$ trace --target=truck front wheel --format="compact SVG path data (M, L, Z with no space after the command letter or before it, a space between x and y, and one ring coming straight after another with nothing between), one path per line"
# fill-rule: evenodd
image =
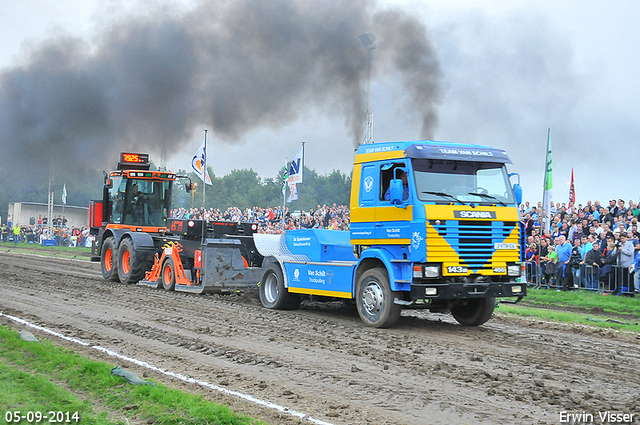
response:
M119 279L117 269L117 253L115 245L115 240L113 237L109 237L104 240L102 245L101 254L101 269L104 280L116 281L120 280Z
M450 309L452 316L461 324L467 326L477 326L483 324L488 321L491 317L495 308L495 298L492 297L488 298L481 298L463 299L456 302Z
M278 264L271 264L264 271L260 284L259 292L262 305L266 308L270 309L293 310L299 307L301 300L297 294L290 294L284 286L284 280L282 270Z
M396 293L391 290L388 277L386 271L380 268L375 268L364 272L358 282L356 297L356 304L357 310L362 320L366 325L379 328L389 327L396 323L399 319L401 313L401 309L400 305L395 304Z

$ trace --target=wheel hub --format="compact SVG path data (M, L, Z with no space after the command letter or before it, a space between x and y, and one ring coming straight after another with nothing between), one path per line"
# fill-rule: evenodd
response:
M278 284L277 280L275 276L270 274L264 283L265 287L264 294L269 303L274 303L278 297Z
M368 314L375 315L379 314L382 309L384 300L384 294L382 288L377 284L371 283L364 289L363 298L363 305Z

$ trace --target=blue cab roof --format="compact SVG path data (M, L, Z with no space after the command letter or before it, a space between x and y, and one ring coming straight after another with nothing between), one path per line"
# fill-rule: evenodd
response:
M413 158L419 158L468 161L477 161L501 163L512 163L508 155L504 150L475 144L465 144L437 141L429 141L423 140L417 141L379 142L380 143L364 144L359 146L356 151L356 155L365 154L370 154L403 151L404 157Z

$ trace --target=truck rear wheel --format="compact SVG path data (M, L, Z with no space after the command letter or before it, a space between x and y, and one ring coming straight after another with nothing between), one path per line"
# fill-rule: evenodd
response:
M362 320L366 325L379 328L389 327L396 323L399 319L401 312L401 307L393 302L397 294L391 290L387 273L384 269L378 268L374 268L365 272L358 281L356 297L356 306L359 314Z
M167 257L163 265L162 270L162 276L161 276L163 288L168 291L174 291L175 289L176 278L175 277L175 266L172 257Z
M495 298L491 297L489 298L480 298L464 299L460 300L450 308L451 313L456 320L461 324L467 326L477 326L483 324L488 321L491 317L495 308Z
M121 243L118 252L118 267L117 267L119 279L122 283L130 284L134 284L141 280L145 275L145 273L149 267L148 263L144 261L140 261L137 257L132 240L128 238L124 238Z
M113 237L109 237L104 240L101 251L101 269L104 280L118 281L119 279L117 269L117 251L115 245L115 240Z
M282 270L278 264L271 264L264 271L260 284L259 292L262 305L266 308L270 309L293 310L298 308L301 302L301 298L295 294L290 294L284 286L284 280Z

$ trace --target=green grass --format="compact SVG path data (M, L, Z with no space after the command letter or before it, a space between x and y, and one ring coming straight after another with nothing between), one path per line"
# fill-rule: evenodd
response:
M640 320L627 320L619 318L615 318L599 315L544 309L540 309L517 305L507 304L500 304L496 312L525 317L536 318L547 321L604 328L615 329L631 332L640 332Z
M146 422L150 420L157 425L173 424L196 425L211 424L230 425L263 424L255 419L235 413L227 407L207 401L203 397L168 388L160 384L140 386L129 385L123 378L111 375L110 371L115 366L104 362L93 361L68 350L56 346L45 340L40 344L21 340L15 330L0 325L0 423L5 423L5 412L19 410L24 413L31 411L47 412L51 411L78 412L82 424L124 424L131 420Z
M582 309L586 311L592 311L625 315L631 315L640 316L640 297L632 297L608 295L606 296L589 291L581 290L562 292L557 292L552 289L534 289L528 288L527 295L523 300L524 305L539 306L568 307Z
M633 297L606 295L598 294L593 292L580 290L565 292L558 292L554 289L536 289L528 288L526 297L519 304L511 304L501 303L496 311L510 315L538 318L542 320L604 328L612 328L624 331L635 332L640 332L640 297Z
M67 258L84 259L88 260L91 255L91 248L79 247L68 247L56 246L50 247L37 244L20 243L17 245L12 242L2 242L0 245L0 252L13 252L51 256L61 258Z

